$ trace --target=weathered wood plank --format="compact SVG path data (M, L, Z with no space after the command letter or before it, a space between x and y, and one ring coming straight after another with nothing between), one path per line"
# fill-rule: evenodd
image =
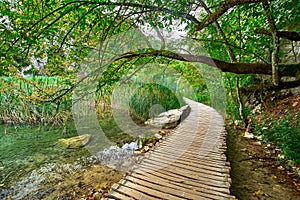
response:
M174 178L167 176L164 177L160 175L157 176L149 174L150 173L145 174L133 173L134 174L130 174L130 176L154 183L160 185L164 187L168 187L179 190L182 190L188 193L192 192L200 196L209 197L209 195L215 195L219 196L226 197L230 194L229 189L221 188L216 188L212 186L207 186L203 184L188 184L182 179Z
M212 178L223 177L224 177L224 173L214 171L210 170L206 170L192 166L187 165L187 163L183 164L178 162L180 161L176 160L173 162L167 162L166 158L165 160L159 159L160 160L150 158L146 160L145 159L143 163L147 164L149 166L159 166L163 167L166 166L162 164L166 164L173 169L179 169L183 171L188 171L196 175L197 174L205 174L205 176L208 176ZM159 161L159 164L158 162Z
M179 197L166 191L164 192L150 188L151 187L146 187L142 185L135 183L131 181L126 181L126 184L122 184L123 187L120 187L118 190L120 190L120 188L123 190L122 192L126 193L131 196L131 195L140 194L136 196L134 197L141 200L146 199L156 199L175 200L179 200L183 199Z
M225 166L229 166L228 167L231 165L227 162L226 161L224 165L224 162L215 162L208 160L200 159L199 156L188 156L184 154L180 156L180 160L193 163L199 165L211 167L222 168ZM156 157L156 156L161 157L168 157L170 159L178 159L178 156L172 155L174 154L169 154L158 152L157 151L153 153L152 152L151 156Z
M174 162L182 164L202 170L209 170L213 172L224 173L228 173L229 175L230 169L230 168L225 166L225 163L222 164L224 165L207 165L197 162L199 163L196 163L192 160L185 159L181 157L177 159L173 157L170 155L167 157L163 157L159 155L156 154L152 154L151 159L156 160L161 160L163 159L170 162L174 161Z
M213 194L209 194L204 191L201 193L197 192L194 188L189 188L191 189L187 190L182 187L175 187L175 186L171 184L166 182L161 182L157 180L159 179L153 180L149 179L149 178L145 181L144 179L135 177L133 176L126 176L125 179L139 185L156 190L161 192L170 194L175 195L178 197L188 199L197 199L201 200L212 199L218 200L223 197L225 196L223 195L218 195L217 193Z
M181 182L183 181L187 184L188 183L192 183L190 184L196 186L201 185L205 185L212 186L216 188L223 188L228 189L230 185L226 181L228 177L225 176L223 180L220 183L220 180L216 180L205 177L199 177L201 176L195 177L194 175L188 174L183 174L180 172L175 171L171 169L165 168L163 170L157 171L153 171L152 168L147 168L147 166L142 166L137 169L133 172L144 174L155 174L155 175L167 178L168 175L173 181L175 181L174 178L178 179L180 183Z

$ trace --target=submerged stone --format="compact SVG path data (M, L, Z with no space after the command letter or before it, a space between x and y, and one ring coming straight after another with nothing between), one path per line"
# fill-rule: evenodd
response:
M76 148L80 148L84 146L89 143L90 139L91 139L91 135L89 134L83 134L85 135L76 136L71 138L65 139L59 139L59 143L60 142L67 148L73 149Z

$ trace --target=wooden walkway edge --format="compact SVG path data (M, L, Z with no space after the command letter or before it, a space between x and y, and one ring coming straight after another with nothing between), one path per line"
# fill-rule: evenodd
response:
M187 99L185 99L191 110L189 116L164 140L153 151L146 153L140 163L136 164L130 172L120 181L112 186L107 199L118 199L125 200L129 199L146 200L155 200L159 199L174 200L190 199L199 200L205 200L210 199L219 200L236 199L230 193L229 189L231 184L230 174L230 165L225 155L226 147L226 134L223 117L214 109L203 104Z

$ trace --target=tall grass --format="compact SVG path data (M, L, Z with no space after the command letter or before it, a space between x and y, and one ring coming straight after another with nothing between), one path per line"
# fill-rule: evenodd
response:
M69 80L56 77L31 76L26 78L0 77L0 120L5 123L26 124L36 124L63 123L70 113L71 100L70 96L66 96L54 102L44 102L44 100L54 98L55 93L60 90L67 89Z
M159 111L174 109L179 108L183 100L180 96L179 98L168 88L158 84L146 84L138 89L132 97L130 103L131 114L141 119L142 120L146 120L153 116L150 115L158 114L153 109L157 108L159 113ZM153 112L155 113L151 113L151 111Z

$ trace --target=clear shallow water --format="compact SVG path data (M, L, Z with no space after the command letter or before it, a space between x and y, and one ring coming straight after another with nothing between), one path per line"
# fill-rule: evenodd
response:
M29 194L36 199L41 199L48 194L52 192L53 188L44 185L61 181L75 173L80 172L94 165L100 164L104 164L118 170L123 170L124 163L130 161L134 162L133 156L133 150L139 147L137 142L126 143L121 147L113 146L93 154L93 156L86 148L74 149L66 149L58 143L58 139L77 136L77 132L70 127L68 134L62 134L62 128L58 127L21 127L0 125L0 199L7 199L8 196L14 199L24 199ZM118 132L113 125L110 134L116 138L115 143L121 144L131 139L122 133ZM119 138L123 138L122 142Z
M127 170L123 168L125 161L127 167L135 163L135 160L133 156L133 151L139 148L138 142L130 142L132 143L127 143L121 147L113 146L97 153L97 154L84 158L79 158L76 162L72 163L46 163L41 167L37 169L32 170L29 175L16 183L12 187L8 189L4 189L0 190L0 199L6 199L9 197L16 200L23 199L30 194L31 197L35 197L36 199L40 199L47 195L47 194L51 193L51 188L47 187L42 187L47 183L60 181L74 173L79 172L93 165L100 164L104 164L109 166L117 170Z

